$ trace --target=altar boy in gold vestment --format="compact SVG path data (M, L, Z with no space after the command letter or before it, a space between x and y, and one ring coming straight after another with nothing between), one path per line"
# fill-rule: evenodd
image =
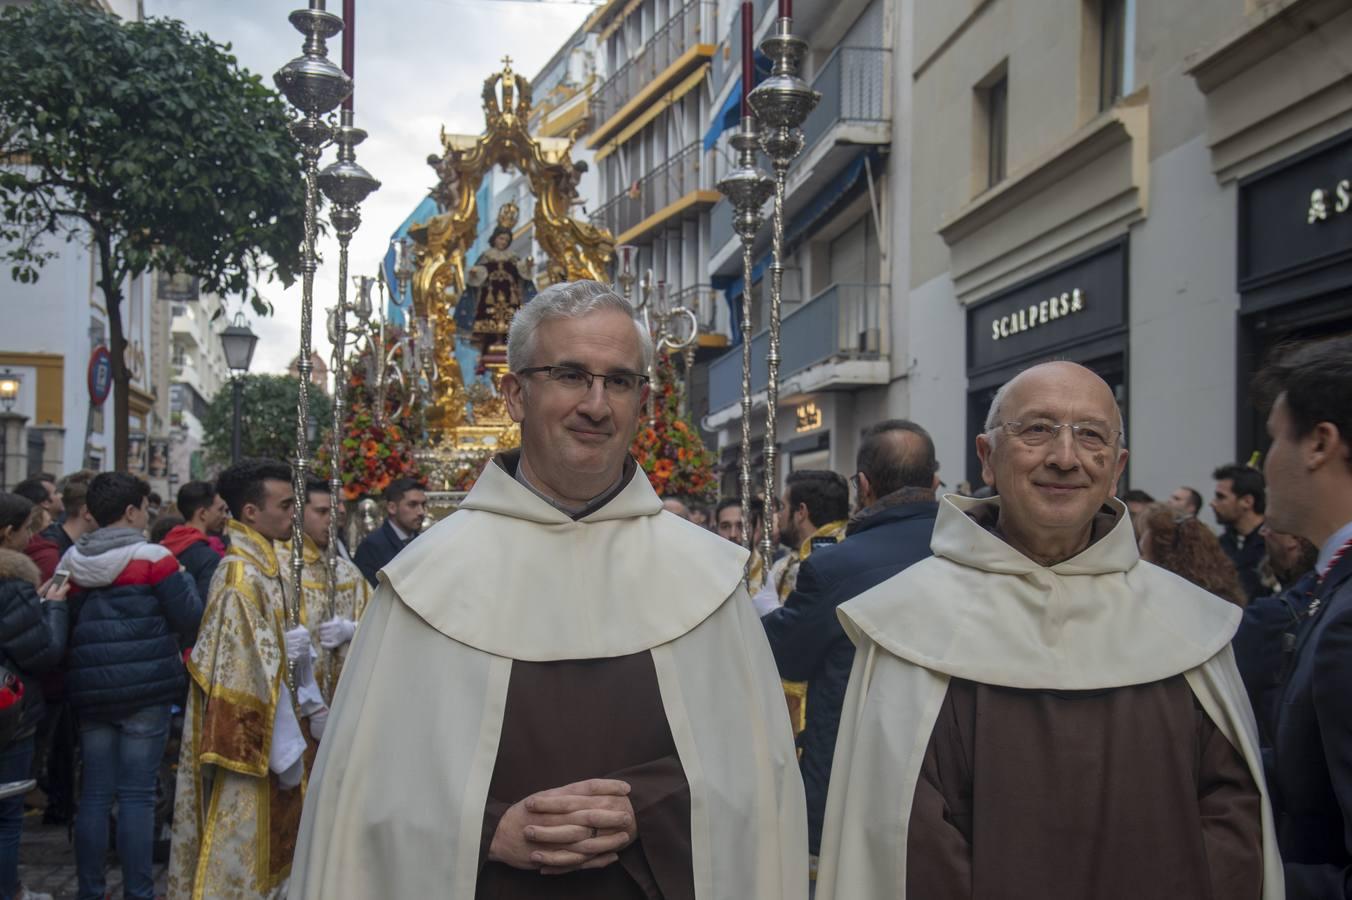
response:
M287 595L274 542L287 537L294 498L288 466L272 460L246 460L222 473L217 486L235 518L228 524L231 546L213 578L199 635L187 668L192 678L179 763L168 891L171 900L248 900L285 897L310 760L328 714L315 681L309 632L302 625L288 632L285 614ZM293 659L296 689L289 687L286 670Z
M333 510L328 483L313 478L308 484L303 520L305 533L304 562L301 596L301 622L309 631L316 656L314 663L315 676L326 706L331 703L357 624L365 610L370 594L370 585L355 564L340 557L336 557L335 592L331 602L329 594L330 572L328 564L329 525ZM284 565L283 575L290 587L290 569ZM290 546L287 542L282 552L288 555Z

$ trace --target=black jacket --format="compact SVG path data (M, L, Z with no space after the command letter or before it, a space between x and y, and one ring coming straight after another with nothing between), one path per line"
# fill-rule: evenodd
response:
M84 536L62 563L72 571L72 581L83 590L74 598L74 622L67 661L67 693L77 714L95 720L117 720L150 706L182 702L188 684L181 651L194 643L204 608L193 581L181 570L173 554L163 546L143 542L81 557L80 551L93 534ZM116 564L98 566L99 557L117 555Z
M24 684L24 708L14 740L31 735L44 710L41 687L35 677L56 666L64 654L68 629L68 610L66 602L42 602L33 583L38 577L38 567L25 556L14 551L0 550L0 659L20 677Z
M807 801L810 853L819 853L827 791L842 706L854 657L854 647L838 621L836 607L931 555L930 542L938 508L935 502L888 503L886 499L875 511L868 511L849 526L846 539L835 546L817 549L800 565L795 589L782 606L761 618L781 675L787 681L808 681L805 729L799 737L800 763Z
M1314 590L1310 607L1296 635L1294 652L1278 705L1270 785L1280 850L1285 867L1288 900L1328 900L1352 897L1352 553L1346 553Z
M371 585L377 586L377 573L395 557L406 545L394 531L390 523L387 519L380 528L367 535L359 546L353 560Z
M1265 542L1257 527L1248 535L1242 538L1232 526L1227 526L1220 538L1221 545L1226 554L1235 565L1245 596L1251 601L1267 595L1270 591L1262 584L1261 567L1266 555Z
M1246 689L1258 724L1261 744L1266 753L1270 752L1277 703L1283 670L1288 654L1283 648L1285 634L1296 631L1308 606L1309 596L1318 579L1312 569L1281 594L1255 599L1245 607L1241 623L1232 641L1236 664Z

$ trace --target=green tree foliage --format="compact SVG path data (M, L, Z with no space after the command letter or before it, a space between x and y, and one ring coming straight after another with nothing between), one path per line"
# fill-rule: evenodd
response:
M115 395L115 462L119 469L126 465L129 374L120 312L128 279L152 270L197 275L204 290L225 294L247 291L251 276L266 270L289 283L299 270L304 198L299 147L288 131L289 113L281 96L239 66L228 49L170 19L126 23L85 3L40 0L0 12L0 255L18 282L34 282L43 263L57 254L52 236L89 244L99 259L98 281L108 312ZM269 309L254 290L250 299L261 314Z
M289 375L245 374L242 383L241 448L244 457L265 457L288 461L295 455L296 437L296 411L298 403L299 379ZM230 464L233 427L233 386L227 383L210 402L203 425L205 447L211 464L222 466ZM330 405L325 393L312 384L309 391L311 415L316 424L315 438L323 440L330 429ZM312 452L317 442L310 441Z

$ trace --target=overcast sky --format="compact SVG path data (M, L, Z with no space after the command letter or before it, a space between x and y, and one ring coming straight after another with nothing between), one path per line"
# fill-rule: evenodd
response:
M443 123L448 132L480 133L484 126L480 96L484 78L501 68L501 57L510 54L516 71L532 78L591 11L589 6L503 0L358 0L355 60L355 124L369 132L369 138L357 148L357 159L383 186L361 206L362 224L350 244L350 274L375 275L391 234L435 182L425 157L440 150L438 135ZM290 10L306 5L298 0L145 0L145 15L178 18L221 43L230 43L240 65L266 78L301 52L302 37L286 20ZM284 292L276 281L263 290L276 309L274 317L260 320L250 312L251 325L261 337L250 371L283 372L299 350L300 284ZM324 327L326 311L336 301L338 244L332 237L320 247L324 261L316 277L314 345L327 361L330 350ZM329 58L341 62L341 36L330 41ZM341 12L341 0L329 0L329 10ZM335 157L331 148L320 162L321 168ZM238 308L238 298L231 298L230 312Z

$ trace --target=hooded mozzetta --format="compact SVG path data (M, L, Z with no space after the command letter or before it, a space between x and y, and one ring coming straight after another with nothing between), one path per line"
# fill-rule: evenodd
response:
M487 793L495 766L513 660L538 662L608 658L649 651L660 689L661 701L689 788L693 878L698 900L803 900L806 896L806 834L802 787L776 670L741 580L745 551L666 512L641 473L601 508L575 521L540 498L497 465L489 465L457 512L431 529L390 564L365 616L336 697L306 802L292 882L292 898L474 897Z
M1028 690L1090 691L1144 684L1182 675L1209 719L1246 761L1261 790L1263 776L1254 721L1228 645L1241 617L1240 609L1139 558L1134 533L1121 505L1113 502L1117 521L1109 532L1073 558L1046 568L1019 553L968 515L998 510L999 499L977 501L948 495L941 504L932 544L934 555L840 607L838 614L857 651L843 710L826 813L817 900L867 900L905 897L908 831L920 768L951 678ZM1283 897L1281 862L1277 854L1269 803L1263 794L1264 900Z

